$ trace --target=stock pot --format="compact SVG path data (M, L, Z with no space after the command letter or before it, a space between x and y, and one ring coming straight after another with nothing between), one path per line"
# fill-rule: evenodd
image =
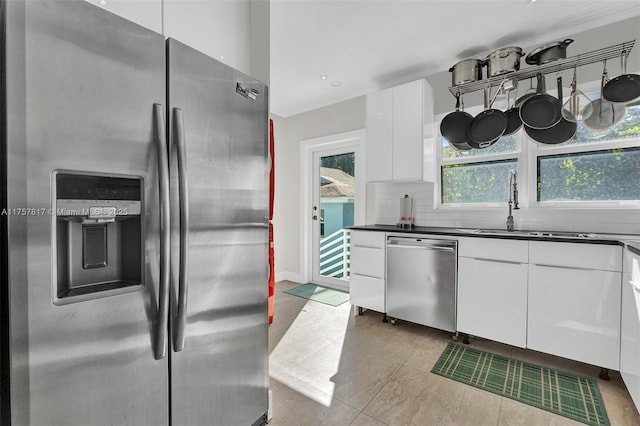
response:
M489 54L485 59L487 66L487 76L492 77L503 74L520 70L520 58L525 55L520 47L507 47L505 48L497 49Z
M456 86L465 83L482 80L482 68L484 65L484 61L477 59L467 59L459 62L449 69L452 74L452 86Z

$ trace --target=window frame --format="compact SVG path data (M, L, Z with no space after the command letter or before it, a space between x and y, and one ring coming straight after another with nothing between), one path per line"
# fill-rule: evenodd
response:
M640 200L592 201L537 201L538 158L552 155L567 154L576 154L613 149L640 147L640 138L620 139L605 141L597 141L574 144L544 145L533 142L522 129L517 134L518 150L514 152L456 158L443 158L442 136L439 131L439 124L448 113L436 115L436 157L437 169L434 193L434 209L445 211L488 210L501 210L508 201L508 194L505 194L505 203L442 203L442 167L455 164L481 163L502 160L516 160L518 177L520 206L532 210L543 211L551 209L600 209L623 208L640 208ZM581 83L579 88L585 93L595 93L599 91L600 80L587 83ZM473 114L482 110L479 105L466 109ZM548 90L549 94L554 95L556 90Z

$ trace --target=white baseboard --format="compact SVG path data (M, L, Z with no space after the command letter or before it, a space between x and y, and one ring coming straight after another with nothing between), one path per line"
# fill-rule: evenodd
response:
M282 271L284 272L276 272L275 281L277 282L286 280L298 283L303 283L302 276L300 273L296 272Z

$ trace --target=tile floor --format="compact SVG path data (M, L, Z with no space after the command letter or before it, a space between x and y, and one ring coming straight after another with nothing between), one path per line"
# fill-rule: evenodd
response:
M283 281L276 284L275 321L270 327L270 386L273 393L274 416L270 426L291 425L335 425L339 426L412 425L576 425L581 423L429 373L431 369L451 338L450 333L401 321L395 326L382 322L382 314L366 310L363 316L354 316L349 303L334 307L282 293L297 283ZM640 425L640 417L618 373L613 371L609 382L598 380L611 425ZM599 368L573 361L480 339L472 339L472 346L516 358L598 378Z

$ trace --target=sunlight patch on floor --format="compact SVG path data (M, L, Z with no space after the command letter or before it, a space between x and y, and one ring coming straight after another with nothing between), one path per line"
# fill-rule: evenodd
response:
M333 314L323 322L323 309L327 309L326 305L318 306L317 302L309 301L301 310L286 332L271 353L269 360L270 376L291 389L327 407L331 406L335 388L333 378L339 369L342 352L342 348L351 310L349 303L329 309L339 310L338 314Z

